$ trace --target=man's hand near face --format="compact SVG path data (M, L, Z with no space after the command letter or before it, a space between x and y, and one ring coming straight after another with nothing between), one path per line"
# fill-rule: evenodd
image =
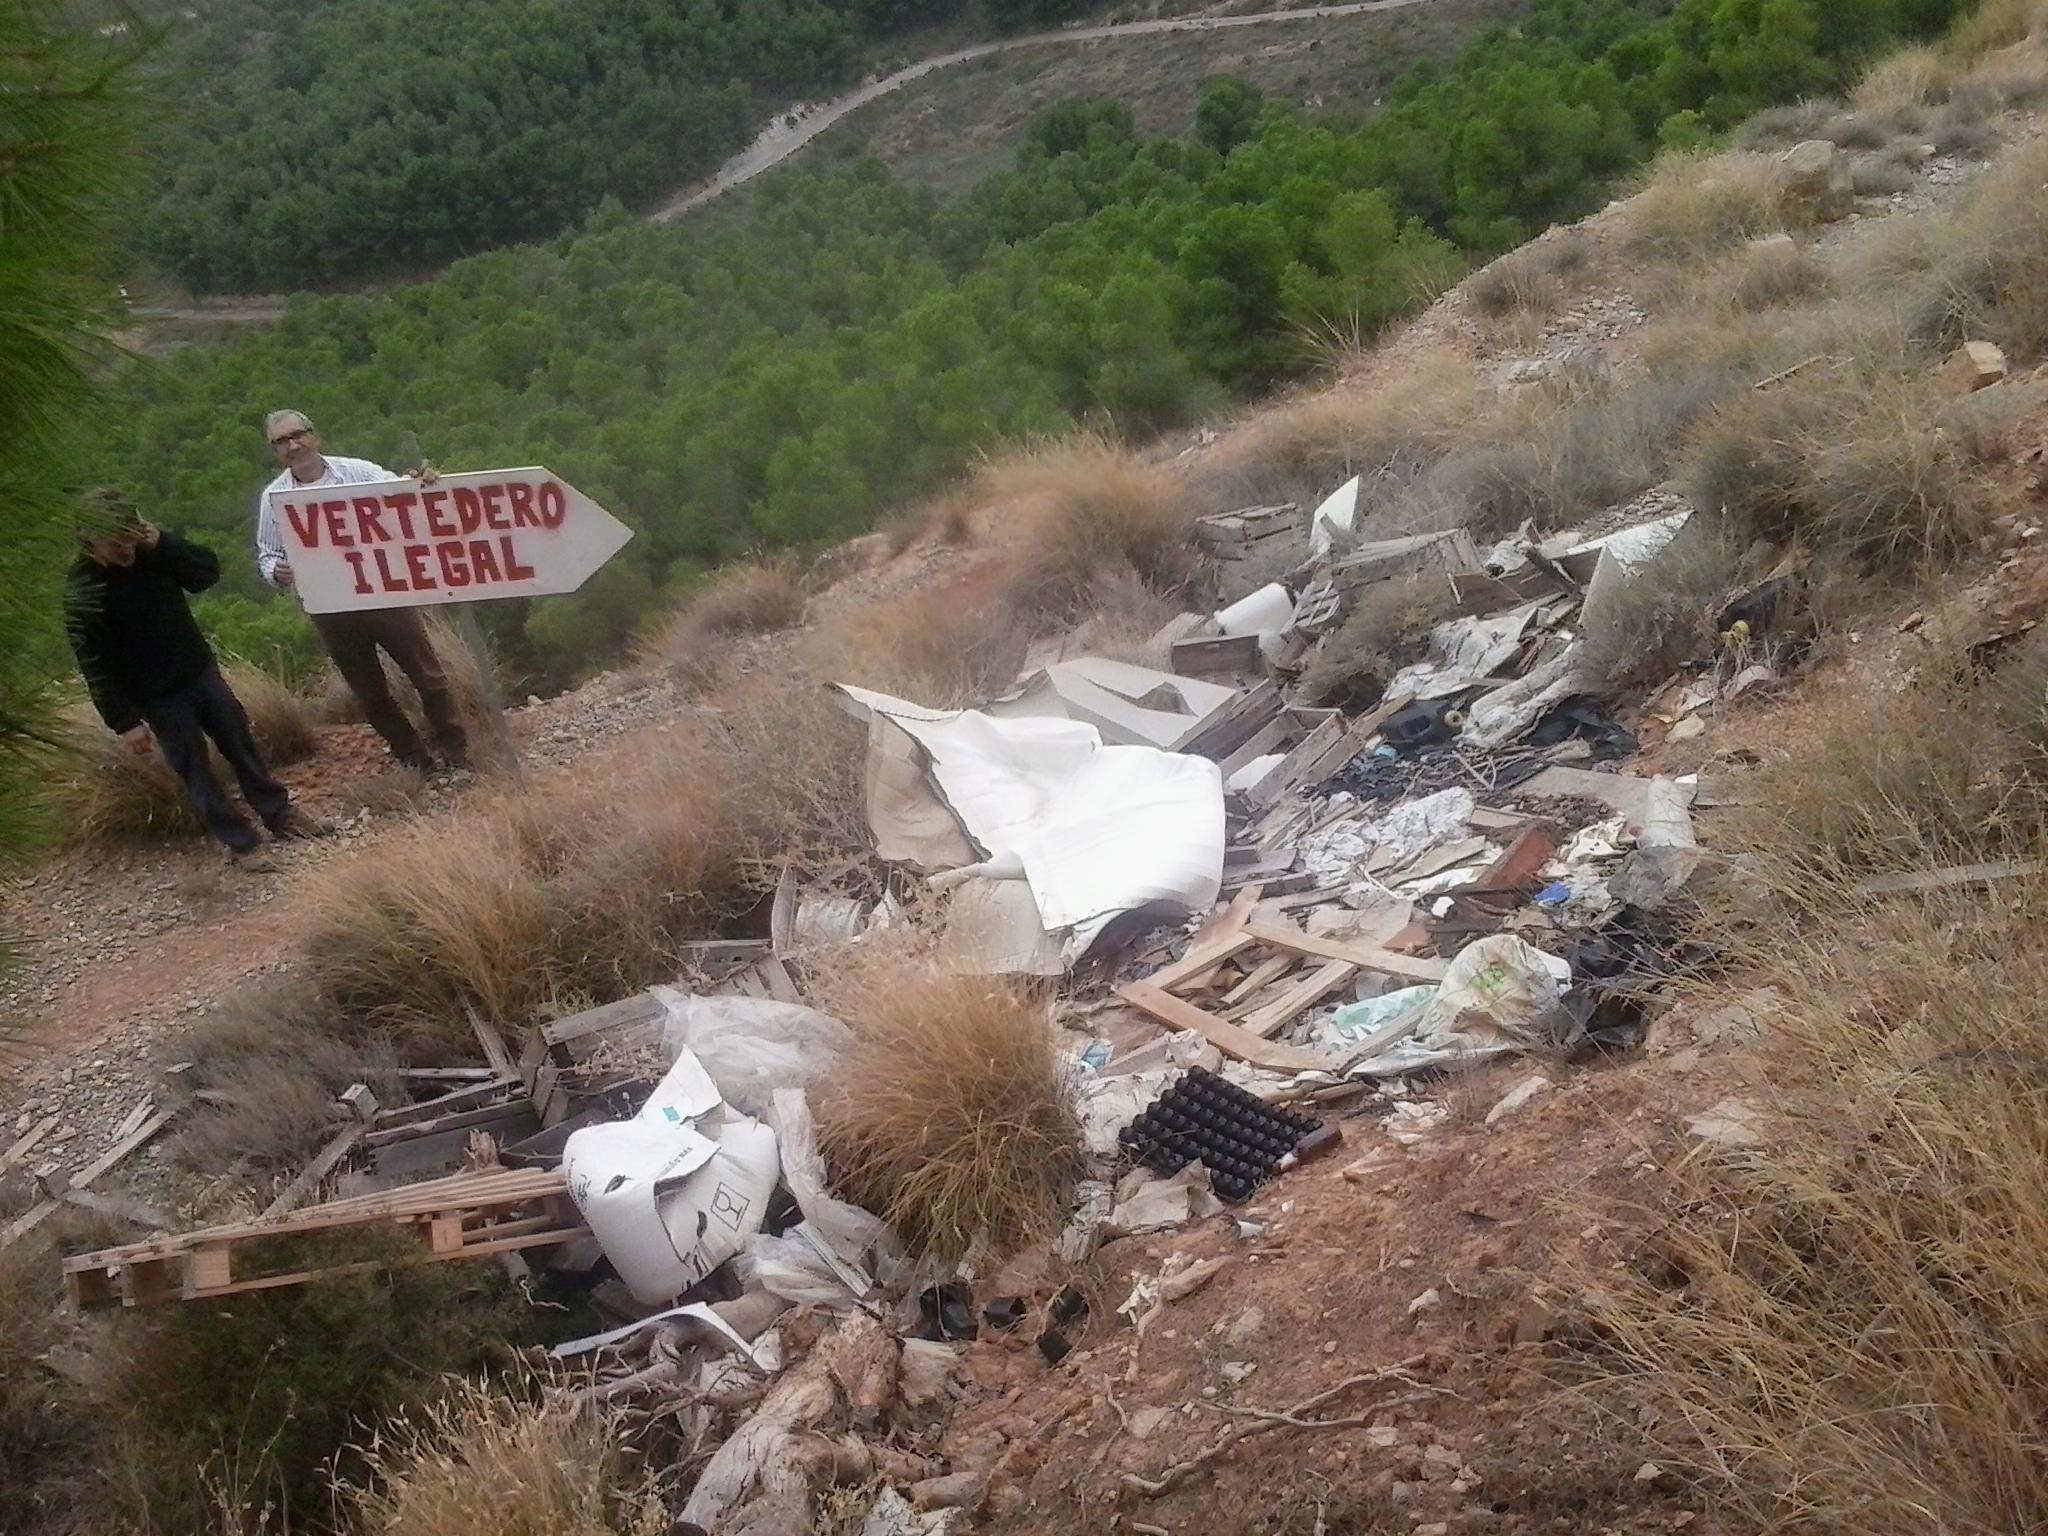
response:
M120 734L120 740L130 753L136 755L147 754L152 748L153 742L149 726L138 724Z

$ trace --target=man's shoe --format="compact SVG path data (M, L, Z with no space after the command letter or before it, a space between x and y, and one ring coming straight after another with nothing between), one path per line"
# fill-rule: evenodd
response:
M275 859L261 846L243 850L231 850L229 854L229 866L239 872L254 874L273 874L278 872L279 866Z
M334 835L336 830L333 824L293 806L270 828L273 836L281 840L322 838Z

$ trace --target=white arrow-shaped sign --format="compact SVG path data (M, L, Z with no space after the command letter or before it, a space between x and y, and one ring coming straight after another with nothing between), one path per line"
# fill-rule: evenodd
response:
M303 606L311 614L567 593L577 589L632 537L632 531L588 497L543 467L441 476L429 487L414 479L272 491L269 498Z

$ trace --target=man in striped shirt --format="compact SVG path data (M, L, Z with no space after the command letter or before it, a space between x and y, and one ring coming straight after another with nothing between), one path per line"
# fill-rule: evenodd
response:
M394 698L378 651L395 663L417 690L436 749L446 767L460 769L469 766L467 740L455 700L419 610L404 607L308 615L336 668L361 705L366 719L400 762L426 773L438 766L423 744L419 732ZM323 455L320 435L302 411L278 409L267 416L264 431L276 458L284 467L258 498L256 558L264 581L282 590L293 590L294 579L269 494L299 488L362 484L399 478L372 461ZM435 472L423 467L419 478L430 484Z

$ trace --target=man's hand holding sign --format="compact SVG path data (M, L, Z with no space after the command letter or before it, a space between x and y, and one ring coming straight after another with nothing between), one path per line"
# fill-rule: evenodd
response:
M278 576L295 589L308 613L329 613L573 592L631 538L630 530L560 477L537 467L357 484L274 488L268 494L284 544L290 577Z

